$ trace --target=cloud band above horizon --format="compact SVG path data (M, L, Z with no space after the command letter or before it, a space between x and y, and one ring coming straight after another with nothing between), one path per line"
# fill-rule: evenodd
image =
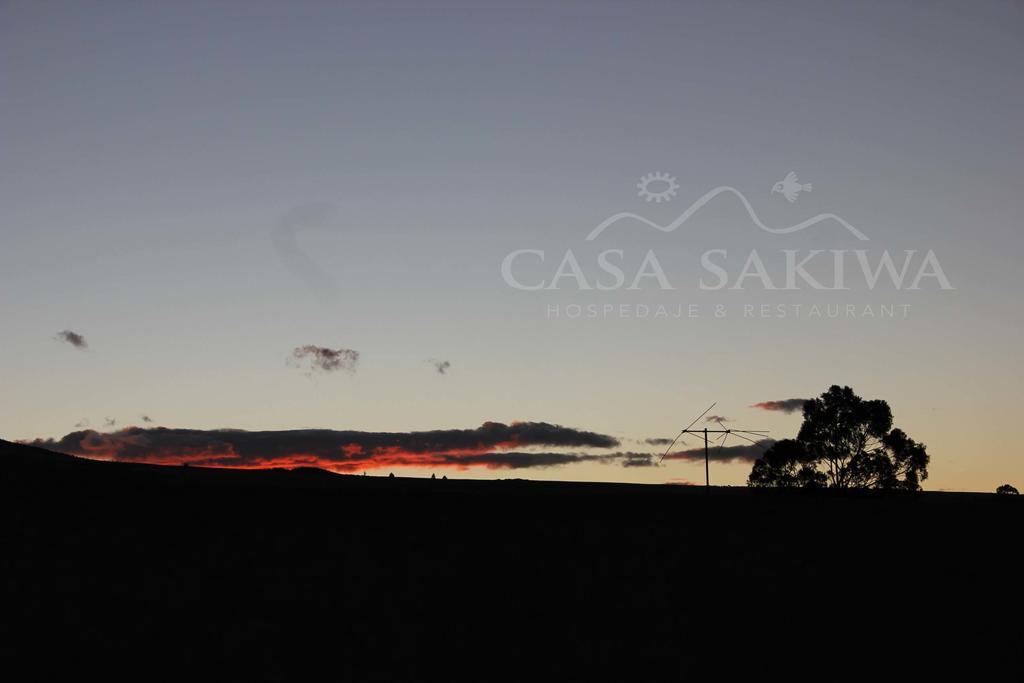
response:
M326 430L250 431L228 429L206 430L130 427L120 431L105 433L89 430L71 432L60 439L35 439L30 445L95 459L175 465L188 463L202 466L256 468L313 466L339 472L350 472L391 467L433 467L507 469L556 466L584 462L615 463L626 467L652 465L651 454L612 452L599 453L553 452L535 452L520 449L571 449L586 448L611 449L620 445L617 439L607 435L540 422L499 423L488 422L475 429L392 433Z

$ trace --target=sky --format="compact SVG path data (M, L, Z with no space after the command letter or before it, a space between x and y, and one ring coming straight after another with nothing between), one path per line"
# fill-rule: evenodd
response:
M711 404L733 427L795 437L801 414L751 407L762 402L817 396L836 383L890 403L897 425L929 448L929 489L992 491L1002 483L1024 484L1019 438L1021 363L1024 137L1021 126L1024 8L1014 2L433 2L5 2L0 10L0 438L79 445L102 457L146 443L206 456L259 448L208 430L319 432L296 465L342 443L373 473L652 482L703 482L703 462L683 455L653 467L651 439L670 438ZM712 483L742 485L752 458L729 442L712 465ZM910 273L898 286L883 268L885 253ZM437 456L439 460L373 459L382 452ZM526 453L530 467L508 468L508 453ZM812 259L787 282L788 260ZM826 290L835 283L838 250L845 289ZM883 275L870 286L859 259Z

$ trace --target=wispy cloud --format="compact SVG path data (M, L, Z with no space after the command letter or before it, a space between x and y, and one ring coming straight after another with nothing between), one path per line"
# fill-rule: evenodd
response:
M755 443L749 443L720 446L712 445L709 450L708 455L709 460L721 462L753 462L759 459L767 448L773 444L775 440L765 439ZM704 446L670 453L665 456L667 460L703 461L705 457Z
M272 242L276 252L284 265L310 288L314 294L324 300L335 300L338 295L337 285L327 273L300 245L299 235L305 231L329 229L338 222L339 212L338 207L328 203L312 203L291 208L280 217L271 234Z
M802 411L804 403L808 399L798 398L791 398L789 399L766 401L754 404L750 407L770 411L775 411L789 414L795 412Z
M650 467L658 465L657 458L655 454L629 452L625 453L619 453L615 455L620 456L620 464L624 467Z
M354 372L358 363L360 355L358 351L342 348L335 349L312 345L306 345L293 349L291 361L299 366L306 365L310 371L334 372L340 370L350 373Z
M83 335L71 330L64 330L57 333L55 337L58 340L69 344L79 349L84 349L88 348L88 343Z
M446 360L428 359L428 363L432 365L438 374L445 375L451 366L450 362Z

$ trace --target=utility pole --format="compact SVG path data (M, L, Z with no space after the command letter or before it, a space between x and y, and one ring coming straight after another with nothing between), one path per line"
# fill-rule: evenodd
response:
M705 460L706 482L706 487L710 487L709 468L709 455L708 432L706 427L703 431L704 431L704 442Z
M681 430L679 434L672 442L663 454L659 463L666 457L673 446L685 434L697 434L703 436L704 444L706 487L710 487L710 476L709 467L710 457L709 434L722 434L719 438L723 441L717 447L723 447L730 434L750 442L755 445L762 446L759 442L745 435L750 435L758 439L763 439L768 435L768 430L748 430L726 429L709 430L708 428L692 429L693 425L706 415L717 403L713 403L709 408L685 428ZM718 423L721 427L724 420L719 419Z

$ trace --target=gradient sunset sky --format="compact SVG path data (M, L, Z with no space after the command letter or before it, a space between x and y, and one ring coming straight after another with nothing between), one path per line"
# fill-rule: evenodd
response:
M835 383L890 403L898 426L927 445L932 460L925 489L993 491L1001 483L1024 484L1020 418L1024 213L1024 5L1012 2L462 2L16 2L0 2L0 436L8 440L60 439L71 432L144 428L409 432L478 428L485 423L547 422L618 441L545 435L539 443L501 432L483 446L574 454L656 452L649 439L670 438L711 403L736 426L794 437L800 416L752 407L760 402L816 396ZM848 250L849 291L767 290L750 280L741 290L700 291L700 254L724 248L731 285L755 249L781 288L785 250ZM600 250L622 249L628 286L644 254L653 249L675 289L557 290L515 290L501 278L505 256L523 248L545 252L516 262L523 282L549 281L570 248L590 279ZM422 475L702 483L703 463L677 459L658 467L586 459L572 464L511 470L481 465L382 470ZM953 289L864 287L852 250L897 256L934 252ZM674 233L623 222L590 243L586 234L611 215L628 211L667 225L710 189L735 187L768 226L788 226L822 213L841 217L871 238L862 242L833 220L784 236L759 230L734 194L717 197ZM910 306L905 318L744 318L743 307L766 305ZM697 318L567 317L569 305L699 307ZM310 372L293 350L309 345L358 351L354 367ZM671 174L679 188L669 202L645 202L636 184L654 170ZM713 483L743 484L750 462L714 463ZM791 171L814 187L791 202L771 189Z

